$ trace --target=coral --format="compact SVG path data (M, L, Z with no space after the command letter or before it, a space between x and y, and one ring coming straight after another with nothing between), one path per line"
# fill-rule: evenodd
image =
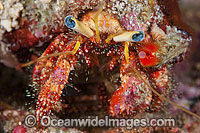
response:
M20 29L18 29L12 32L7 33L5 36L8 41L10 44L9 48L13 51L16 51L20 49L21 48L28 48L32 47L37 44L38 44L39 40L40 40L40 36L35 36L30 29L30 25L35 22L30 22L21 20L21 25Z
M9 32L13 29L15 29L19 28L19 25L17 20L20 16L20 12L24 9L23 5L20 0L4 0L2 1L1 2L1 7L2 9L0 17L0 40L2 40L3 36L3 35L6 31Z

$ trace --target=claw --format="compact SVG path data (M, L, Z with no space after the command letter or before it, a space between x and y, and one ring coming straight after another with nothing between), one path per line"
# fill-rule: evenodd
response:
M56 38L49 46L45 51L41 57L39 58L43 58L44 56L44 59L41 60L37 62L34 68L33 73L33 82L34 88L41 88L49 77L51 72L55 70L52 68L54 68L56 63L59 56L53 56L49 58L45 58L45 57L53 54L58 54L63 55L68 53L64 53L68 51L72 54L72 55L76 53L80 45L81 42L82 44L82 39L81 37L77 37L78 42L77 40L76 42L72 40L73 41L69 40L69 38L64 34L62 34ZM71 60L76 60L72 58L71 58ZM74 46L75 42L77 44ZM69 43L67 42L72 41Z
M49 77L51 75L49 75L54 69L56 62L58 58L58 56L49 58L42 59L42 60L37 62L34 68L33 73L33 82L34 88L38 88L37 89L41 88L46 81ZM55 53L63 52L63 49L69 49L67 50L71 51L73 47L73 44L65 45L68 43L69 39L65 34L61 34L52 42L42 55L41 57L44 57L50 54Z
M122 83L118 90L115 92L111 98L110 102L110 106L109 111L112 116L129 115L135 115L140 112L145 111L149 106L152 100L152 93L149 88L145 85L144 85L142 81L135 76L129 76L125 75L122 79Z
M110 103L109 109L109 113L113 116L128 115L135 115L140 112L143 111L148 108L152 100L152 93L149 88L149 87L144 84L142 80L137 77L136 73L134 73L131 71L130 70L130 64L125 61L127 59L124 59L121 66L122 66L120 71L121 77L121 85L116 91L111 98ZM130 55L130 60L132 64L136 67L136 62L134 62L134 56L132 55ZM143 74L141 74L143 78L144 77L146 80L146 76Z
M52 109L54 109L55 106L59 99L61 95L62 90L67 82L68 82L68 78L70 71L70 66L69 62L66 58L65 55L61 55L58 60L54 69L55 71L51 73L51 74L48 80L46 81L39 94L37 103L36 108L36 114L38 121L43 116L48 116L50 113Z
M82 38L79 36L75 39L78 41L72 41L66 45L65 43L61 43L64 41L62 37L58 37L58 38L62 38L54 41L47 49L41 57L46 56L49 54L56 53L57 51L62 53L64 53L59 56L48 58L49 59L46 58L36 64L34 69L33 80L34 84L36 84L35 87L37 87L42 88L39 94L38 99L36 106L36 116L39 123L40 119L44 116L46 116L50 115L51 111L52 111L59 100L63 89L68 81L68 77L70 72L70 68L73 68L76 64L77 57L73 55L78 51L79 47L82 42ZM71 51L71 54L63 54L66 52L62 52L64 51Z

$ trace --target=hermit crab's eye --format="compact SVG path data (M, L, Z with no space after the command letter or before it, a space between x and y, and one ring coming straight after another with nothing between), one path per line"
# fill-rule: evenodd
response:
M135 42L142 41L143 40L145 36L144 32L140 31L126 31L114 37L113 38L114 41L117 42L124 42L122 41Z
M65 25L69 28L75 28L76 24L75 20L71 19L74 17L70 16L66 16L65 21Z
M132 36L132 40L136 42L141 41L143 40L145 36L144 32L140 31L138 31L138 32L133 34Z
M73 17L71 16L66 16L64 21L66 26L69 28L70 28L86 36L86 37L90 37L94 36L94 34L92 30L87 26Z

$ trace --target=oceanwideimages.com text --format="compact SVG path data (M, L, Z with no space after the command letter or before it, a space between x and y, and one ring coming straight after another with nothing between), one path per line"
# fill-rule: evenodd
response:
M175 126L175 119L170 118L160 119L131 119L133 118L127 119L121 118L117 119L115 118L111 118L108 116L103 117L105 118L100 118L97 116L89 116L86 118L68 119L60 119L52 118L48 116L44 116L40 121L40 124L45 127L87 127L124 127L128 129L132 129L135 127L145 127L149 126L153 127L157 126L158 127L163 127L163 126L167 127L171 127ZM27 115L25 119L25 125L28 127L34 127L37 123L36 117L33 115Z

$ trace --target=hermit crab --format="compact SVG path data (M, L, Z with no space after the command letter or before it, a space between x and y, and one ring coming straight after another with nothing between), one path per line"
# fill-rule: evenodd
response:
M109 114L112 116L119 116L136 115L141 112L151 112L158 111L162 105L163 97L169 97L171 88L173 88L173 84L170 77L169 67L183 59L188 51L190 44L191 38L187 33L169 25L164 24L162 16L158 18L158 13L152 13L150 18L139 18L137 12L133 11L127 11L126 14L122 14L118 18L115 13L105 5L101 5L98 10L90 10L84 13L81 17L77 18L71 15L66 16L64 20L66 27L76 32L62 33L57 36L53 42L48 47L36 63L33 73L33 83L35 87L40 89L36 106L36 116L39 121L44 116L48 116L55 107L59 100L63 89L68 82L68 78L71 70L73 70L79 60L80 56L84 56L86 64L90 67L94 64L91 55L102 55L112 58L109 66L110 72L115 66L116 62L118 62L120 67L120 75L121 85L116 90L111 97L109 107ZM155 2L147 1L147 5L153 9Z
M125 51L126 64L129 60L129 53L128 48L129 42L136 42L144 40L145 35L143 31L124 31L117 19L105 12L101 9L98 11L89 12L83 16L82 21L78 21L78 20L71 16L67 16L65 19L65 23L67 27L77 31L78 34L74 36L76 37L70 42L68 42L68 37L64 34L62 34L55 39L50 45L47 49L42 56L45 56L52 53L67 51L72 51L72 54L68 55L68 54L57 57L53 57L49 59L45 59L37 63L34 69L33 78L33 82L37 82L37 84L40 84L42 88L39 95L37 105L37 109L36 114L38 118L45 115L49 115L50 111L52 110L59 99L61 94L61 92L65 85L68 81L68 77L71 69L75 66L78 58L78 55L85 54L88 66L90 64L90 60L88 56L92 50L96 50L96 47L100 47L98 48L101 49L108 47L108 45L115 45L120 42L124 43L119 50L118 54L123 56L121 49ZM113 50L108 50L105 54L112 54Z

